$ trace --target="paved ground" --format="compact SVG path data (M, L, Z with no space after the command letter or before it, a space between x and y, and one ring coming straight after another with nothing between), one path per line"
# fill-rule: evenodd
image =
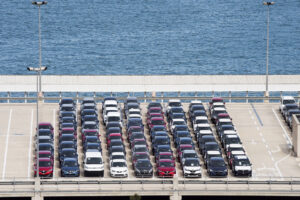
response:
M240 103L227 103L226 107L231 116L241 138L245 149L253 164L253 179L258 179L288 177L300 177L300 158L296 158L292 156L290 149L291 132L283 120L278 110L278 104L268 103L256 103L252 104ZM1 179L14 177L19 178L33 177L34 141L36 118L36 104L0 104L0 175ZM46 121L55 124L55 132L56 136L55 140L56 150L55 168L54 177L59 177L60 172L57 161L58 117L57 113L58 109L58 104L42 104L40 107L39 117L41 121ZM108 160L104 135L103 124L100 124L101 130L101 137L104 159L106 161L105 168L105 179L109 178ZM123 134L126 142L127 159L130 172L128 179L135 179L132 168L129 145L126 139L126 134ZM81 141L79 138L78 143L78 149L79 159L81 163L81 177L83 177L82 168L82 150ZM180 179L183 174L177 161L177 173ZM206 169L202 168L203 179L209 178L206 173ZM145 104L142 104L143 114L146 111ZM150 146L150 138L146 131L147 140ZM230 174L229 179L241 179L234 177ZM187 112L187 103L184 108ZM102 106L98 104L98 109ZM151 160L154 161L153 155ZM100 122L102 120L100 114Z

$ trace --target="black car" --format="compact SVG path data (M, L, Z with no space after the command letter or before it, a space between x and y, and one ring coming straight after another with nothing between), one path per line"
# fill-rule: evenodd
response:
M166 132L167 131L165 126L163 125L155 125L157 126L153 126L150 131L150 135L151 134L154 132L159 131L165 131Z
M50 151L52 154L52 156L54 152L54 148L52 144L50 143L40 143L38 146L38 150L40 151L47 150L45 151Z
M74 128L75 131L77 128L76 124L75 126L74 123L70 122L72 123L68 122L63 122L65 123L61 123L59 126L59 130L61 130L63 128Z
M224 131L235 131L235 127L232 125L222 125L219 129L219 131L217 132L220 139L222 139L223 135L224 135Z
M159 155L160 152L169 152L173 153L172 149L171 151L171 146L169 145L158 145L155 152L154 151L154 156L155 156Z
M59 103L60 106L64 104L73 104L75 106L76 105L75 101L71 98L62 98Z
M94 151L96 150L100 152L102 152L101 143L97 142L86 142L83 146L83 151L86 152L92 150L90 151Z
M152 144L153 152L155 152L158 145L170 145L170 138L167 136L155 136L152 141Z
M61 124L61 118L66 117L73 117L76 121L76 113L75 113L72 111L61 111L59 117L59 121Z
M144 132L134 132L129 136L128 140L129 138L129 142L131 142L136 139L145 139L145 137L143 133Z
M86 136L84 141L82 141L84 146L84 143L90 142L91 143L100 143L100 140L98 136Z
M137 160L134 164L134 169L136 178L137 177L152 177L153 175L153 167L150 161L151 160L145 159L141 159Z
M206 116L207 117L206 111L204 110L195 110L193 113L192 112L190 117L191 121L195 120L196 117L201 116Z
M134 126L138 126L143 127L143 124L142 119L138 118L130 118L129 120L128 118L127 125L127 131L129 127Z
M218 108L213 109L211 115L211 119L214 124L216 123L216 119L218 118L218 114L224 113L228 113L227 112L225 108L221 108L217 107Z
M228 172L226 164L223 158L221 157L211 157L207 162L207 171L209 176L214 177L226 177L228 174Z
M76 149L77 147L77 143L73 141L64 141L60 143L59 144L59 154L60 154L62 149L67 148L72 148Z
M204 143L204 147L203 152L204 152L203 154L205 155L207 151L219 151L221 154L221 150L217 142L213 141L214 142L208 142Z
M63 141L69 141L76 142L76 137L72 134L64 134L60 136L59 139L59 143L61 143Z
M187 144L194 146L194 145L193 141L191 137L179 137L181 138L177 138L175 141L175 147L179 147L180 145Z
M205 152L203 151L205 147L204 144L207 142L216 142L216 140L214 136L212 135L203 135L203 136L198 138L198 144L201 155L202 154Z
M158 107L162 109L162 105L158 102L150 102L147 107L147 111L148 110L152 107Z
M177 131L188 131L189 132L188 126L186 125L176 125L174 129L173 130L173 134L176 134Z
M81 118L83 120L81 120L83 124L85 121L93 121L97 123L99 123L98 117L95 115L86 115Z
M77 122L75 118L73 117L62 117L60 122L61 124L64 123L71 123L75 126L77 126Z
M178 131L174 133L173 137L174 141L178 138L185 137L190 137L191 139L191 135L189 131Z
M68 157L72 158L76 158L76 159L78 158L77 151L75 148L63 148L60 152L59 157L60 163L61 165L61 163L64 159L64 158Z
M189 112L189 117L191 118L192 117L194 112L197 111L202 111L200 110L205 111L205 107L202 105L194 105L190 107Z
M49 129L40 129L39 128L38 133L36 137L41 136L50 136L53 140L53 134L51 130Z
M240 139L238 135L225 135L222 139L221 141L222 147L226 149L229 146L227 145L234 144L242 144Z
M116 128L120 128L121 129L122 128L119 122L118 122L110 121L112 122L107 122L106 125L106 130L110 129L108 128L114 128L112 127Z
M124 146L110 146L109 148L109 152L110 156L113 152L123 152L125 156L126 154L126 152Z
M187 118L186 120L186 117L184 113L170 113L169 116L168 121L169 123L175 119L184 119L186 123Z
M251 177L252 175L252 165L249 160L247 156L243 155L245 156L234 156L232 164L232 171L235 177L236 176L246 176Z
M158 131L151 133L151 141L154 137L159 136L168 136L168 133L165 131Z
M96 110L94 109L83 109L85 110L81 110L81 117L85 116L86 115L93 115L98 116L98 114Z

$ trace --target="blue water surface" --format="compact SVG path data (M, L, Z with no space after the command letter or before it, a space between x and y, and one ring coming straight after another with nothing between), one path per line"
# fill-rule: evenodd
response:
M183 74L264 74L266 61L266 29L267 7L262 5L262 1L220 0L95 0L48 0L48 4L41 7L42 21L42 64L48 66L47 74L60 74L111 75L120 74L124 75ZM9 0L0 2L0 74L30 74L26 70L26 66L38 66L38 8L32 5L30 0ZM280 0L270 7L270 74L300 74L300 0Z

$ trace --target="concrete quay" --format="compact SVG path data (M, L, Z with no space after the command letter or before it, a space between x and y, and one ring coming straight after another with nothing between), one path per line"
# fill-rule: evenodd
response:
M56 75L42 75L42 90L45 92L179 92L195 92L199 91L204 92L209 91L233 91L237 92L242 91L253 91L257 92L261 91L265 91L265 75L150 75L142 75L138 76L124 75L108 76ZM36 92L36 75L0 75L0 92ZM300 75L269 75L269 91L300 91Z
M105 142L102 143L103 154L106 162L104 178L87 178L83 176L83 169L81 164L81 176L77 178L61 178L56 153L54 179L43 180L39 183L33 176L34 144L36 113L36 105L32 103L18 103L6 104L2 103L0 107L0 178L0 196L7 197L27 196L36 199L43 199L43 197L57 196L130 196L135 194L156 196L170 196L171 199L179 200L184 196L224 195L251 196L300 196L300 159L294 156L291 150L291 131L286 125L278 110L279 103L226 103L226 107L241 138L245 149L253 165L253 178L236 178L230 172L228 178L215 179L208 176L204 167L202 167L202 178L193 179L183 178L182 171L178 162L176 163L177 169L177 176L172 179L162 179L155 176L150 179L135 178L130 157L130 149L126 143L127 158L129 169L129 177L125 179L114 179L109 176L108 156L106 149ZM40 103L40 121L48 121L55 125L55 134L58 135L58 117L57 113L59 108L57 103ZM100 123L101 141L105 141L103 124ZM78 150L80 162L82 163L82 152L80 144ZM142 112L145 117L146 103L141 103ZM184 104L184 110L187 111L188 104ZM146 137L149 142L149 137L146 131ZM200 155L202 166L204 161ZM98 108L102 107L99 103Z

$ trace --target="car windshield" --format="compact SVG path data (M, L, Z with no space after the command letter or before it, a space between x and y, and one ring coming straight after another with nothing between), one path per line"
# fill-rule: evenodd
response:
M181 106L181 102L169 102L169 106L172 107L180 107Z
M145 140L140 140L142 141L134 141L134 145L146 145L147 144Z
M95 116L86 116L84 117L85 121L97 121L97 117Z
M70 127L74 127L74 124L72 123L62 123L61 126L63 128Z
M160 162L159 165L160 163L160 167L174 167L174 163L172 162Z
M230 151L244 151L243 147L232 147L231 146Z
M176 129L176 131L188 131L188 128L185 126L179 126L175 127Z
M232 126L222 126L222 128L224 131L227 130L234 130L234 127Z
M193 153L185 153L184 156L186 158L198 158L197 154Z
M187 166L192 166L190 167L196 166L200 166L200 165L198 160L191 159L193 160L187 159L189 160L186 160L184 164Z
M137 147L139 148L135 148L135 152L146 152L149 150L145 147Z
M287 110L298 109L298 105L294 104L289 104L291 105L286 105L286 108Z
M154 126L153 129L153 131L165 131L166 130L165 127L161 126Z
M114 136L110 136L109 138L110 140L117 139L121 139L121 136L120 135L116 135Z
M74 136L72 135L62 135L61 138L61 140L66 141L71 141L75 140Z
M142 134L134 134L132 135L134 139L143 139L144 137L144 135Z
M74 134L74 130L62 130L61 134Z
M204 119L197 119L196 122L196 124L202 124L200 123L204 124L202 123L208 123L208 120Z
M131 104L129 105L128 106L128 110L131 109L139 109L139 105L137 104Z
M77 162L74 160L68 160L63 162L65 163L63 165L66 167L77 167Z
M182 108L180 107L173 107L172 110L173 113L183 113L184 112Z
M207 144L206 146L206 150L211 151L215 150L219 150L219 146L216 144Z
M155 144L161 145L165 144L169 144L170 142L168 138L160 138L156 140L155 139Z
M101 164L102 163L102 159L99 157L88 157L86 163L87 164Z
M168 159L172 160L172 155L160 155L160 159Z
M225 162L223 160L219 159L211 159L211 163L212 165L217 167L221 167L225 166Z
M289 99L291 100L283 100L283 104L292 104L296 103L295 100Z
M114 146L119 146L123 145L122 141L121 140L117 140L115 141L111 141L111 144L109 145Z
M50 139L39 139L39 143L51 143L53 141Z
M99 149L100 148L99 144L94 143L92 144L87 145L87 149Z
M51 154L39 154L39 158L51 158Z
M112 160L117 159L125 159L124 155L113 155L112 158Z
M113 162L112 165L114 167L126 167L126 163L124 162Z
M161 113L161 110L159 109L152 109L148 112L153 113Z
M236 166L249 166L250 164L249 160L247 159L241 159L237 160L237 158L234 162Z
M51 145L40 145L39 148L39 150L52 150L52 149Z
M60 115L63 117L75 117L74 113L72 112L64 112Z
M227 138L226 143L237 144L235 143L240 143L240 139L238 138Z
M85 132L84 135L87 136L97 136L97 132Z
M74 111L74 107L62 107L61 110L64 111Z
M210 130L212 129L208 126L209 127L197 127L197 131L204 130Z
M63 155L66 157L74 157L76 155L75 151L63 151Z
M149 157L146 153L144 154L136 154L136 156L135 156L137 160L140 159L148 159Z
M84 129L97 129L97 128L96 124L85 124L83 128Z
M48 167L52 165L51 162L52 161L39 161L39 167Z
M180 142L180 144L192 144L192 140L188 139L182 139Z
M162 120L152 120L152 124L155 125L163 125L164 123L164 121Z
M161 152L171 152L171 151L170 147L160 147L158 150Z
M39 130L39 136L48 136L52 135L52 134L50 130L48 131L49 130L45 131Z
M135 166L140 167L148 167L146 168L151 167L151 163L148 161L141 161L137 162L137 165Z
M173 125L186 125L185 121L175 121L174 120Z
M61 104L74 104L74 101L71 99L62 99L61 102Z
M65 143L60 145L61 149L66 148L74 148L75 146L75 144L73 143Z
M39 125L39 129L51 129L51 126L49 125Z
M120 117L116 116L110 116L109 118L108 116L108 121L120 121Z
M95 143L99 141L97 137L91 137L93 138L88 138L87 137L86 142L90 142Z
M226 113L226 111L224 110L214 110L214 114L217 115L221 113Z

